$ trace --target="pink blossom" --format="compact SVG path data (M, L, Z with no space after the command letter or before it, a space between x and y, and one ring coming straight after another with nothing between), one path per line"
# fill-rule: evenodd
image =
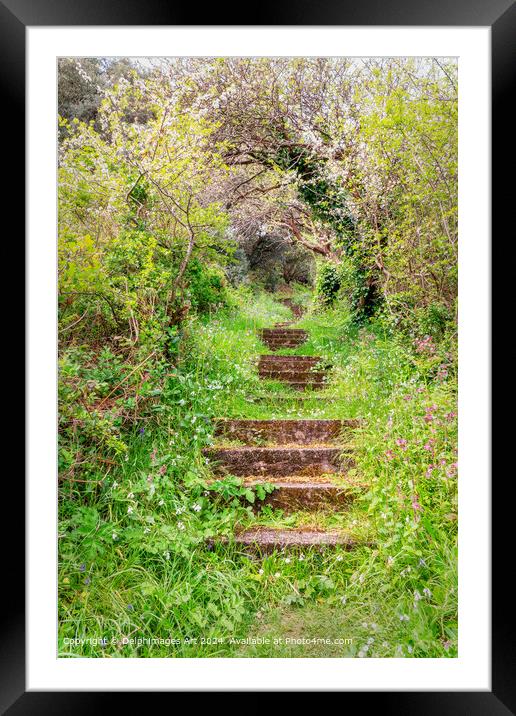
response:
M408 444L407 440L402 438L398 438L396 441L396 444L404 450L406 450Z
M394 455L392 450L388 450L385 452L385 456L390 460L394 459Z

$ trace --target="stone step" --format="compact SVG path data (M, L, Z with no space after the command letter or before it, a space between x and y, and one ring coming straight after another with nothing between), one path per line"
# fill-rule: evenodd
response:
M322 360L320 356L288 355L261 354L258 359L258 366L284 366L286 367L315 366Z
M341 448L333 446L299 447L264 447L246 446L233 448L215 447L205 448L203 452L214 464L213 470L215 474L232 474L238 476L263 476L316 475L338 473L353 466L353 460L349 454L344 454Z
M273 352L284 349L292 349L296 348L304 343L304 340L298 340L278 341L273 341L264 339L262 342L266 345L269 350Z
M283 420L277 419L262 420L254 419L218 419L215 424L215 436L221 436L230 439L239 440L250 445L265 441L278 445L295 443L300 445L304 445L318 442L327 443L338 438L344 428L357 426L357 420L319 419L287 419Z
M327 383L322 381L318 382L310 381L311 382L303 381L281 381L286 385L287 385L294 390L299 391L316 390L318 391L326 387Z
M274 479L269 481L276 489L267 495L264 500L256 500L253 506L258 511L263 506L267 505L276 509L281 509L287 513L300 510L319 510L331 507L341 508L351 503L354 498L354 492L348 488L329 482L314 481L302 476L299 480ZM245 485L251 487L263 484L264 479L245 479Z
M263 553L268 553L285 549L315 547L332 547L339 546L346 549L352 549L358 545L357 541L352 538L347 534L342 532L299 528L295 529L279 529L263 527L258 527L239 532L234 536L235 544Z
M326 373L321 371L301 370L291 369L293 370L275 368L259 367L259 377L288 382L313 382L317 383L322 382L326 375Z
M273 337L277 336L281 337L288 336L301 336L306 337L308 334L304 329L280 327L281 328L266 328L260 330L260 335L264 336Z

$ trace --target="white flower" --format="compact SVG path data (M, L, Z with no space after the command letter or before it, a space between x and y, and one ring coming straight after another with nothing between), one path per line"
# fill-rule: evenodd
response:
M195 504L192 509L197 512L198 512L202 509L200 504Z
M150 532L150 528L149 527L145 527L143 531L145 534Z
M408 652L411 653L413 652L413 648L410 644L407 648Z
M362 627L366 629L368 627L368 623L367 622L363 622L362 625Z
M375 631L378 629L378 625L375 623L371 623L370 626L371 629Z
M264 573L264 570L263 569L259 569L258 573L261 575L265 574Z
M422 599L422 596L418 590L415 590L414 593L414 601L417 602Z
M274 575L275 578L279 578L281 576L279 572L276 572Z
M169 551L165 551L164 554L165 559L168 560L170 559L170 553Z
M112 534L112 538L113 540L117 540L118 538L117 534L114 531Z
M409 621L409 619L408 615L405 615L403 614L399 616L400 621Z
M185 527L184 523L180 522L177 523L177 528L180 530L184 530L185 528Z
M336 558L336 560L340 562L340 561L344 560L343 559L342 555L338 555Z
M390 566L394 563L394 558L391 556L390 555L387 559L387 565Z
M134 510L133 511L133 507L129 506L127 510L128 515L129 514L132 514Z
M301 554L298 559L300 560L298 561L304 561L304 555Z
M184 512L184 508L180 508L182 507L176 509L176 515L180 515Z
M347 597L345 596L341 597L341 600L340 600L343 605L345 605L347 601Z
M159 506L163 506L164 504L164 500L162 499L160 499L158 503Z
M365 652L363 651L359 651L358 653L358 657L363 658L366 656Z
M112 485L113 490L114 489L117 488L119 483L116 481L114 481Z
M287 564L289 564L291 561L292 560L288 557L284 559L284 562Z
M129 492L127 496L129 500L134 498L134 494L135 493L131 492L130 493Z

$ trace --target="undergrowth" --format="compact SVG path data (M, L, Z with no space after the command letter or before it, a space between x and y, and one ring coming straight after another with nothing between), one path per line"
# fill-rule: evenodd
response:
M258 329L290 318L290 311L268 294L239 288L229 306L202 318L191 318L178 335L171 360L151 360L128 378L124 360L108 347L95 354L73 345L61 355L61 406L59 560L59 656L131 657L306 656L448 657L457 655L457 578L456 557L457 487L455 354L453 337L432 338L396 333L382 318L359 329L342 301L325 308L313 303L307 289L297 289L293 298L309 309L296 325L309 331L309 342L289 353L318 355L330 369L328 385L305 400L274 381L258 381L255 365L257 355L268 352L257 336ZM355 476L365 486L348 512L286 515L266 507L256 517L250 506L262 496L231 477L213 483L202 449L214 442L212 420L215 416L342 418L360 417L364 421L351 438L356 459ZM349 552L343 550L278 553L259 558L243 554L230 541L235 528L253 524L281 526L304 525L341 529L369 543ZM123 379L137 388L130 396L119 387ZM227 544L215 540L225 535Z

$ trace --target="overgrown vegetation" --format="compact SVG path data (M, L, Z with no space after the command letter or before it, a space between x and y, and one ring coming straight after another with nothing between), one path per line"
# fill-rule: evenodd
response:
M63 61L60 78L59 251L59 648L62 656L455 656L457 652L456 257L456 65L449 60L187 59L142 66L126 61ZM232 476L214 482L202 450L213 441L213 417L362 418L361 428L342 436L342 444L356 454L357 498L349 512L284 514L266 507L255 515L250 506L264 498L269 487L248 488ZM286 291L307 310L299 325L309 330L309 342L289 352L321 356L331 375L324 391L307 392L307 399L278 383L258 380L254 360L264 351L257 329L292 318L273 291ZM259 560L240 553L230 540L236 528L254 524L337 527L370 544L352 551L277 553ZM308 637L349 640L353 643L244 644L245 637Z

